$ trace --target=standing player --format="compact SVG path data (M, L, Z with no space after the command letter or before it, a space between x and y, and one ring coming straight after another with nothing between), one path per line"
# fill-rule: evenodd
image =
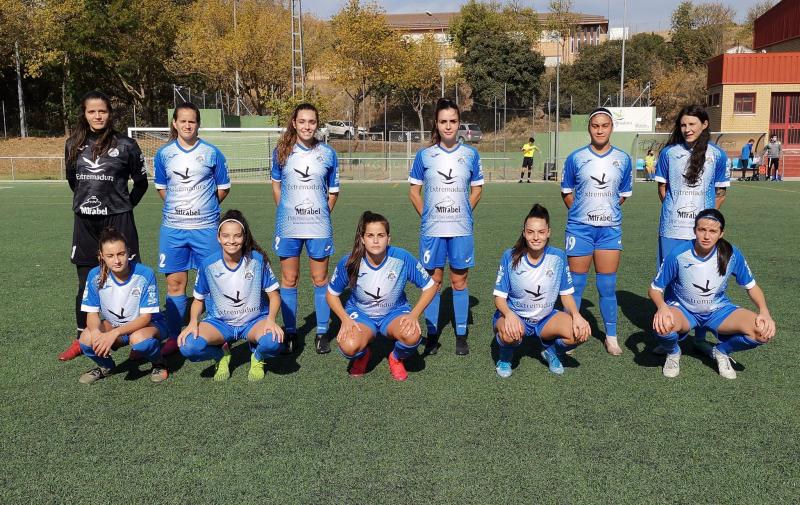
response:
M299 257L305 244L309 260L310 271L314 287L314 300L316 319L315 351L319 354L330 353L329 339L327 335L330 313L326 300L329 257L334 253L333 233L330 214L334 207L339 193L338 159L334 150L326 144L318 142L315 136L318 126L319 118L317 109L312 104L304 103L295 107L286 129L274 150L271 171L273 196L277 206L274 247L281 264L281 311L286 332L285 353L292 353L297 330L297 285L299 274Z
M138 235L132 210L140 201L147 190L148 182L142 154L136 141L116 131L113 126L113 111L109 97L98 91L91 91L82 97L78 121L65 145L66 178L73 193L73 206L74 218L71 261L76 267L78 279L78 288L75 300L75 309L78 339L86 327L86 315L80 308L88 275L91 269L98 265L98 240L103 228L112 227L120 231L126 238L132 261L139 261ZM68 348L57 357L64 362L82 354L77 337ZM133 187L129 193L128 180L133 180Z
M421 330L418 320L422 312L435 296L435 284L423 267L412 254L403 249L390 246L390 228L388 220L381 215L366 211L362 215L358 223L352 252L341 259L334 272L328 290L327 301L334 313L340 318L341 326L337 339L340 351L351 363L349 374L354 377L364 375L371 353L368 345L379 334L396 341L388 359L390 372L394 380L403 381L407 379L407 374L403 361L415 352L421 341ZM422 290L422 294L412 310L404 292L406 282L411 282ZM350 291L347 306L343 306L339 297L348 287Z
M610 111L604 108L598 108L591 113L588 127L591 144L573 152L566 159L561 187L562 197L568 209L566 232L566 252L575 290L574 297L579 310L590 267L594 261L600 309L606 330L605 345L607 352L615 356L622 354L617 338L617 314L616 277L622 250L621 205L632 193L632 167L630 156L610 144L610 139L613 129L613 120Z
M710 141L708 114L701 106L691 105L683 108L676 120L668 144L661 150L656 167L656 179L658 186L658 195L662 204L660 216L657 255L657 269L671 251L681 245L691 242L694 237L694 220L700 211L710 208L719 209L725 200L727 188L730 184L730 176L727 166L727 156L723 150ZM701 327L695 330L696 343L705 344L705 329ZM659 346L653 351L659 355L667 351Z
M764 154L768 159L767 170L765 180L775 181L780 180L779 169L779 164L782 151L782 146L776 135L772 135L769 142L767 144L764 149Z
M467 328L469 305L469 293L467 284L468 270L475 265L475 257L473 233L473 211L480 199L484 181L479 154L475 148L458 142L457 135L460 122L460 110L452 100L442 98L438 101L435 108L431 145L417 152L409 177L410 189L409 194L413 207L421 217L421 225L419 254L423 265L436 283L436 295L425 311L427 330L426 354L435 354L440 346L439 310L440 298L439 292L443 278L445 264L449 261L454 313L456 340L456 355L468 355Z
M494 291L496 310L493 320L496 340L499 346L499 358L496 365L498 376L505 378L512 374L511 362L515 348L520 347L524 336L538 336L543 348L541 355L547 361L550 372L563 375L564 369L559 356L587 340L590 334L590 326L580 315L572 295L574 291L566 257L562 251L548 245L551 232L548 210L537 203L530 210L523 224L523 230L514 246L504 252L499 267ZM554 309L559 294L566 313Z
M248 381L259 381L265 377L264 360L276 356L283 338L283 332L275 320L280 304L277 279L273 275L267 255L257 244L243 215L237 210L228 210L221 218L217 236L221 249L208 256L198 271L188 325L178 336L179 351L189 360L195 362L214 359L217 363L214 381L226 381L230 376L230 352L223 344L231 344L238 340L247 340L252 353ZM201 323L199 318L205 308L207 315Z
M170 141L159 149L154 157L155 177L155 186L164 203L159 242L159 272L166 274L167 288L166 313L171 337L165 345L164 354L178 351L175 338L181 331L187 304L186 288L189 269L197 269L204 259L219 250L216 233L220 212L220 204L228 194L231 186L224 155L214 146L198 138L200 112L196 105L190 102L184 102L175 109L171 126Z
M91 384L112 374L116 365L110 355L112 350L129 344L152 363L151 380L157 384L167 379L168 373L161 356L161 341L167 337L166 322L160 312L158 288L153 271L142 263L129 261L130 252L123 234L112 228L105 228L99 236L99 266L93 268L89 274L80 309L88 314L86 326L80 337L80 349L98 366L80 376L79 383Z
M736 372L731 365L730 353L751 349L770 341L775 334L775 324L770 315L763 292L756 283L742 253L723 238L725 223L723 215L717 209L704 209L697 214L694 227L695 239L678 245L668 254L650 288L649 295L658 308L652 323L661 345L668 351L662 373L667 377L676 377L679 373L680 348L678 343L682 335L697 327L706 327L717 334L720 342L712 348L710 354L716 360L720 376L729 379L736 379ZM749 297L758 309L758 314L732 304L726 293L728 280L731 275L746 289ZM665 295L668 287L673 289Z
M527 169L527 183L532 183L530 178L533 164L533 159L535 154L540 151L539 147L534 144L535 140L534 137L530 137L528 142L522 146L523 156L522 166L519 183L523 183L523 177L526 167Z

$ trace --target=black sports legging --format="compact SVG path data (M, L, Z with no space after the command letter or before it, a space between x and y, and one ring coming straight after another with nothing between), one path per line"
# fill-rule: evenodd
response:
M85 328L87 318L86 313L81 311L82 299L88 276L93 267L94 266L88 266L76 265L78 280L78 288L75 303L75 310L77 334L77 338L79 339L82 332Z

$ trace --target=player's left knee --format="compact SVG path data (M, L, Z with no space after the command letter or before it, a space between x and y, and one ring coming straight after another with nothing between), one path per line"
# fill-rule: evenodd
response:
M276 356L280 348L281 344L277 339L275 339L273 333L267 333L259 338L257 345L257 348L260 354L271 357Z
M462 276L451 276L451 285L452 289L461 291L467 288L468 284L466 275Z

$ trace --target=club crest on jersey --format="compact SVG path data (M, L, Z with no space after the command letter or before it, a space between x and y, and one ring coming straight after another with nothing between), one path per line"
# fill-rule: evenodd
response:
M317 156L316 159L319 163L324 163L325 161L325 160L324 156L320 154L320 155Z
M464 156L460 156L457 160L457 164L458 163L462 165L465 165L466 163L466 159Z
M136 287L131 290L131 296L137 298L141 296L141 289L137 287Z
M434 205L437 211L441 213L461 213L461 207L457 205L453 199L448 196L444 199Z
M201 164L203 164L205 163L205 159L203 155L202 154L198 154L195 158L195 161Z
M392 270L388 272L387 278L390 280L396 280L397 278L397 274Z
M295 210L297 215L302 215L306 216L313 215L320 215L322 209L320 208L315 209L311 200L307 198L299 204L295 206Z
M91 195L88 199L83 202L79 207L82 214L91 215L107 215L108 213L107 208L99 208L102 204L98 197Z
M113 148L108 151L108 156L114 158L118 157L120 153L118 149L117 148Z
M548 268L545 272L545 276L549 278L552 278L554 275L554 271L552 268Z
M619 169L621 165L619 160L615 160L617 159L613 160L612 165L614 168Z
M245 276L244 276L246 280L253 280L255 276L254 272L251 270L249 270L245 272Z

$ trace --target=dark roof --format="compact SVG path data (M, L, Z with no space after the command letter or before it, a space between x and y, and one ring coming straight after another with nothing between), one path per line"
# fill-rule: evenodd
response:
M456 12L433 12L430 16L423 12L421 13L407 13L387 14L386 17L391 28L401 31L418 31L447 29L452 19L460 13ZM573 13L577 20L577 23L583 25L608 24L608 20L604 16L581 13ZM541 24L545 24L550 14L548 13L537 13Z

